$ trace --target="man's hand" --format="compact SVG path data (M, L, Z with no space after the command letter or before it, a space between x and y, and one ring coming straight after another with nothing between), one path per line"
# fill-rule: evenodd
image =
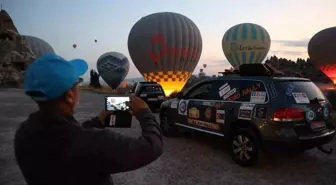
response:
M127 106L131 107L130 108L130 111L132 115L134 115L142 109L147 109L148 107L147 103L140 98L137 97L133 95L131 95L130 98L130 102L126 102Z

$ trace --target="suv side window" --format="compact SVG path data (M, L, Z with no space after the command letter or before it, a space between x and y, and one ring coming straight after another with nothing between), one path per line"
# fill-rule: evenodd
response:
M188 99L208 99L209 96L211 91L212 85L212 83L210 82L206 82L208 83L204 83L197 86L192 89L187 93L185 97Z

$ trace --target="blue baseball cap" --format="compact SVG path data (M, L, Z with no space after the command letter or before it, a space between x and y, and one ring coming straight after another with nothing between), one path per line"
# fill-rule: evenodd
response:
M25 72L24 83L24 90L27 95L31 96L32 99L38 101L43 101L52 100L57 98L61 96L67 91L72 88L75 83L79 82L80 77L86 73L88 69L88 65L85 61L80 59L76 59L68 61L59 56L52 54L47 54L42 56L37 59L27 68Z

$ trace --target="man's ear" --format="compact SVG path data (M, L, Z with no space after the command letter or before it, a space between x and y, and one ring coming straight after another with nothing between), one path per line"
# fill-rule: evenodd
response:
M72 102L74 98L73 97L75 96L75 92L73 88L72 88L70 89L66 92L65 92L64 96L66 97L64 97L67 102L72 103L74 102Z

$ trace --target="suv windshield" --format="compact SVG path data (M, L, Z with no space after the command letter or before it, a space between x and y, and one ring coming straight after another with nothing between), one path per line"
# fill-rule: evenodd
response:
M143 86L141 89L141 93L163 93L163 91L161 87L159 86Z
M292 95L293 92L303 93L307 93L306 94L311 103L314 101L321 101L325 100L325 97L321 91L313 82L309 81L280 81L274 84L278 90L278 93L285 93L288 101L293 102L291 103L296 103L296 102Z

